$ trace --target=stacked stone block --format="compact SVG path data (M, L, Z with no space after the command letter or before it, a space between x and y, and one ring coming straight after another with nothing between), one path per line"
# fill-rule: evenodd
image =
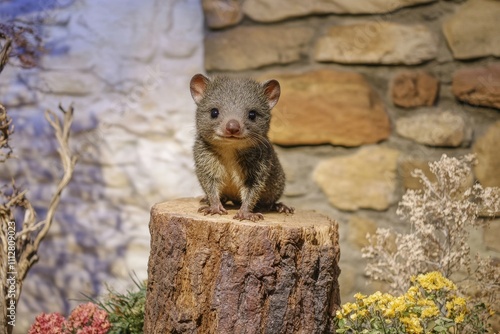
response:
M366 233L373 233L377 227L389 227L399 230L409 227L395 215L397 204L406 189L416 189L421 185L411 175L411 169L420 168L428 173L427 162L439 159L440 155L460 156L471 152L477 154L478 164L475 168L475 178L485 186L500 186L500 160L497 147L500 142L500 26L497 21L500 16L500 2L483 0L455 1L366 1L218 0L202 0L206 22L205 51L205 69L212 74L248 75L262 79L276 78L282 83L282 97L274 111L270 136L279 147L279 153L288 174L287 200L299 209L313 208L326 212L341 221L341 289L343 301L351 300L355 291L370 292L383 287L377 284L365 285L364 263L361 257L361 248L366 245ZM478 231L471 248L499 259L497 241L490 235L500 227L500 220L494 220L490 231Z

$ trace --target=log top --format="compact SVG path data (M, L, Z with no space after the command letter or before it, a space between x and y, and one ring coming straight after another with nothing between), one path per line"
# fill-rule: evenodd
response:
M158 215L167 214L171 216L176 216L190 219L199 220L216 223L233 223L239 225L264 226L271 226L280 225L284 227L314 227L318 228L322 225L329 226L334 222L331 218L317 212L308 210L298 210L293 214L286 214L274 212L261 211L264 216L264 220L254 222L247 220L240 221L232 218L236 213L239 207L238 206L224 205L228 212L228 215L204 215L198 212L198 208L203 204L200 204L200 198L183 198L157 203L153 206L151 211L152 215Z
M332 229L338 231L338 226L337 222L325 215L309 210L295 210L294 214L290 215L274 212L262 212L264 216L264 220L254 222L246 220L240 221L232 218L240 207L236 206L224 205L228 212L228 215L205 215L198 213L198 209L201 205L200 198L182 198L158 203L153 206L151 210L152 224L156 225L165 219L154 219L161 216L170 218L188 219L193 221L217 224L226 224L230 223L234 228L262 227L266 227L288 229L315 229L317 238L323 235L328 239Z

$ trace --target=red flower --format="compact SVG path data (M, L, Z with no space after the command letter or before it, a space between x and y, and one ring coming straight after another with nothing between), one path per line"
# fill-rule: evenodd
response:
M65 321L64 317L59 313L52 313L48 314L42 313L36 317L34 323L29 330L28 334L64 334L63 328Z
M112 326L109 321L107 312L98 308L96 304L89 302L89 303L80 305L73 310L66 323L67 329L69 333L84 334L106 334Z
M111 326L111 325L108 319L108 314L103 310L99 309L97 305L90 302L89 303L80 305L72 311L67 320L59 313L41 314L36 317L35 322L31 327L28 334L107 334Z

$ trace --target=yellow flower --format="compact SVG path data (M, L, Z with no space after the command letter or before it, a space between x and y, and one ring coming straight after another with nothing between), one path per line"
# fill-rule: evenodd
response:
M450 317L453 310L453 302L449 301L448 303L447 301L445 305L447 310L447 315L445 316Z
M379 291L378 291L373 294L369 296L368 296L364 299L364 303L368 306L374 304L379 301L382 296L382 293Z
M418 275L415 280L423 288L427 291L437 291L441 290L445 288L449 290L456 290L456 286L453 282L442 276L442 274L438 272L430 272L430 273Z
M383 314L384 317L388 317L391 318L395 317L395 310L392 308L388 308L390 309L386 309Z
M364 309L363 310L359 310L358 312L358 316L362 317L366 317L369 313L368 310Z
M459 323L463 321L466 313L467 312L466 301L464 298L455 296L452 300L448 301L445 305L447 310L447 317L456 316L455 317L455 322Z
M347 303L342 306L342 311L344 314L345 315L353 311L356 311L358 309L358 305L354 303Z
M431 318L435 316L439 315L439 309L438 309L435 304L434 306L427 307L422 310L421 317L424 318Z
M336 318L348 323L350 322L363 325L368 321L372 322L374 317L381 317L385 324L389 326L398 325L403 325L405 333L416 334L424 333L423 324L428 324L441 315L443 311L439 306L444 301L448 318L453 319L455 323L464 323L469 312L466 299L455 294L456 287L454 283L443 276L438 271L412 277L413 284L404 295L396 296L378 291L368 296L358 293L354 295L355 303L346 303L336 313Z
M356 293L354 296L357 300L361 300L367 297L367 296L360 293Z
M462 323L464 320L465 316L465 312L464 312L460 314L456 317L455 317L454 321L457 323Z
M401 324L402 322L405 326L406 332L409 333L415 333L415 334L419 333L423 333L423 329L418 318L417 318L415 314L410 314L410 316L408 317L404 317L400 318Z
M429 299L424 299L422 298L420 299L415 303L419 306L435 306L435 305L434 301L433 301Z
M412 302L416 302L416 299L420 297L420 292L418 287L414 286L413 286L411 287L410 287L405 295L408 300Z
M447 302L446 303L446 307L448 311L458 310L462 308L466 305L466 302L464 298L455 296L453 299Z
M405 299L404 296L402 296L395 298L393 301L393 307L395 307L395 311L398 312L402 312L406 311L409 305L407 304Z

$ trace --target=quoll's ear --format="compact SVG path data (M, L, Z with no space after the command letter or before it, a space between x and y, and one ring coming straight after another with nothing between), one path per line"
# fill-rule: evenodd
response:
M273 108L277 103L279 99L280 95L280 85L278 81L276 80L270 80L264 83L263 82L264 93L267 98L269 108Z
M205 91L210 80L208 78L201 74L197 74L192 77L192 78L190 82L190 89L193 100L198 104L202 99L204 96Z

